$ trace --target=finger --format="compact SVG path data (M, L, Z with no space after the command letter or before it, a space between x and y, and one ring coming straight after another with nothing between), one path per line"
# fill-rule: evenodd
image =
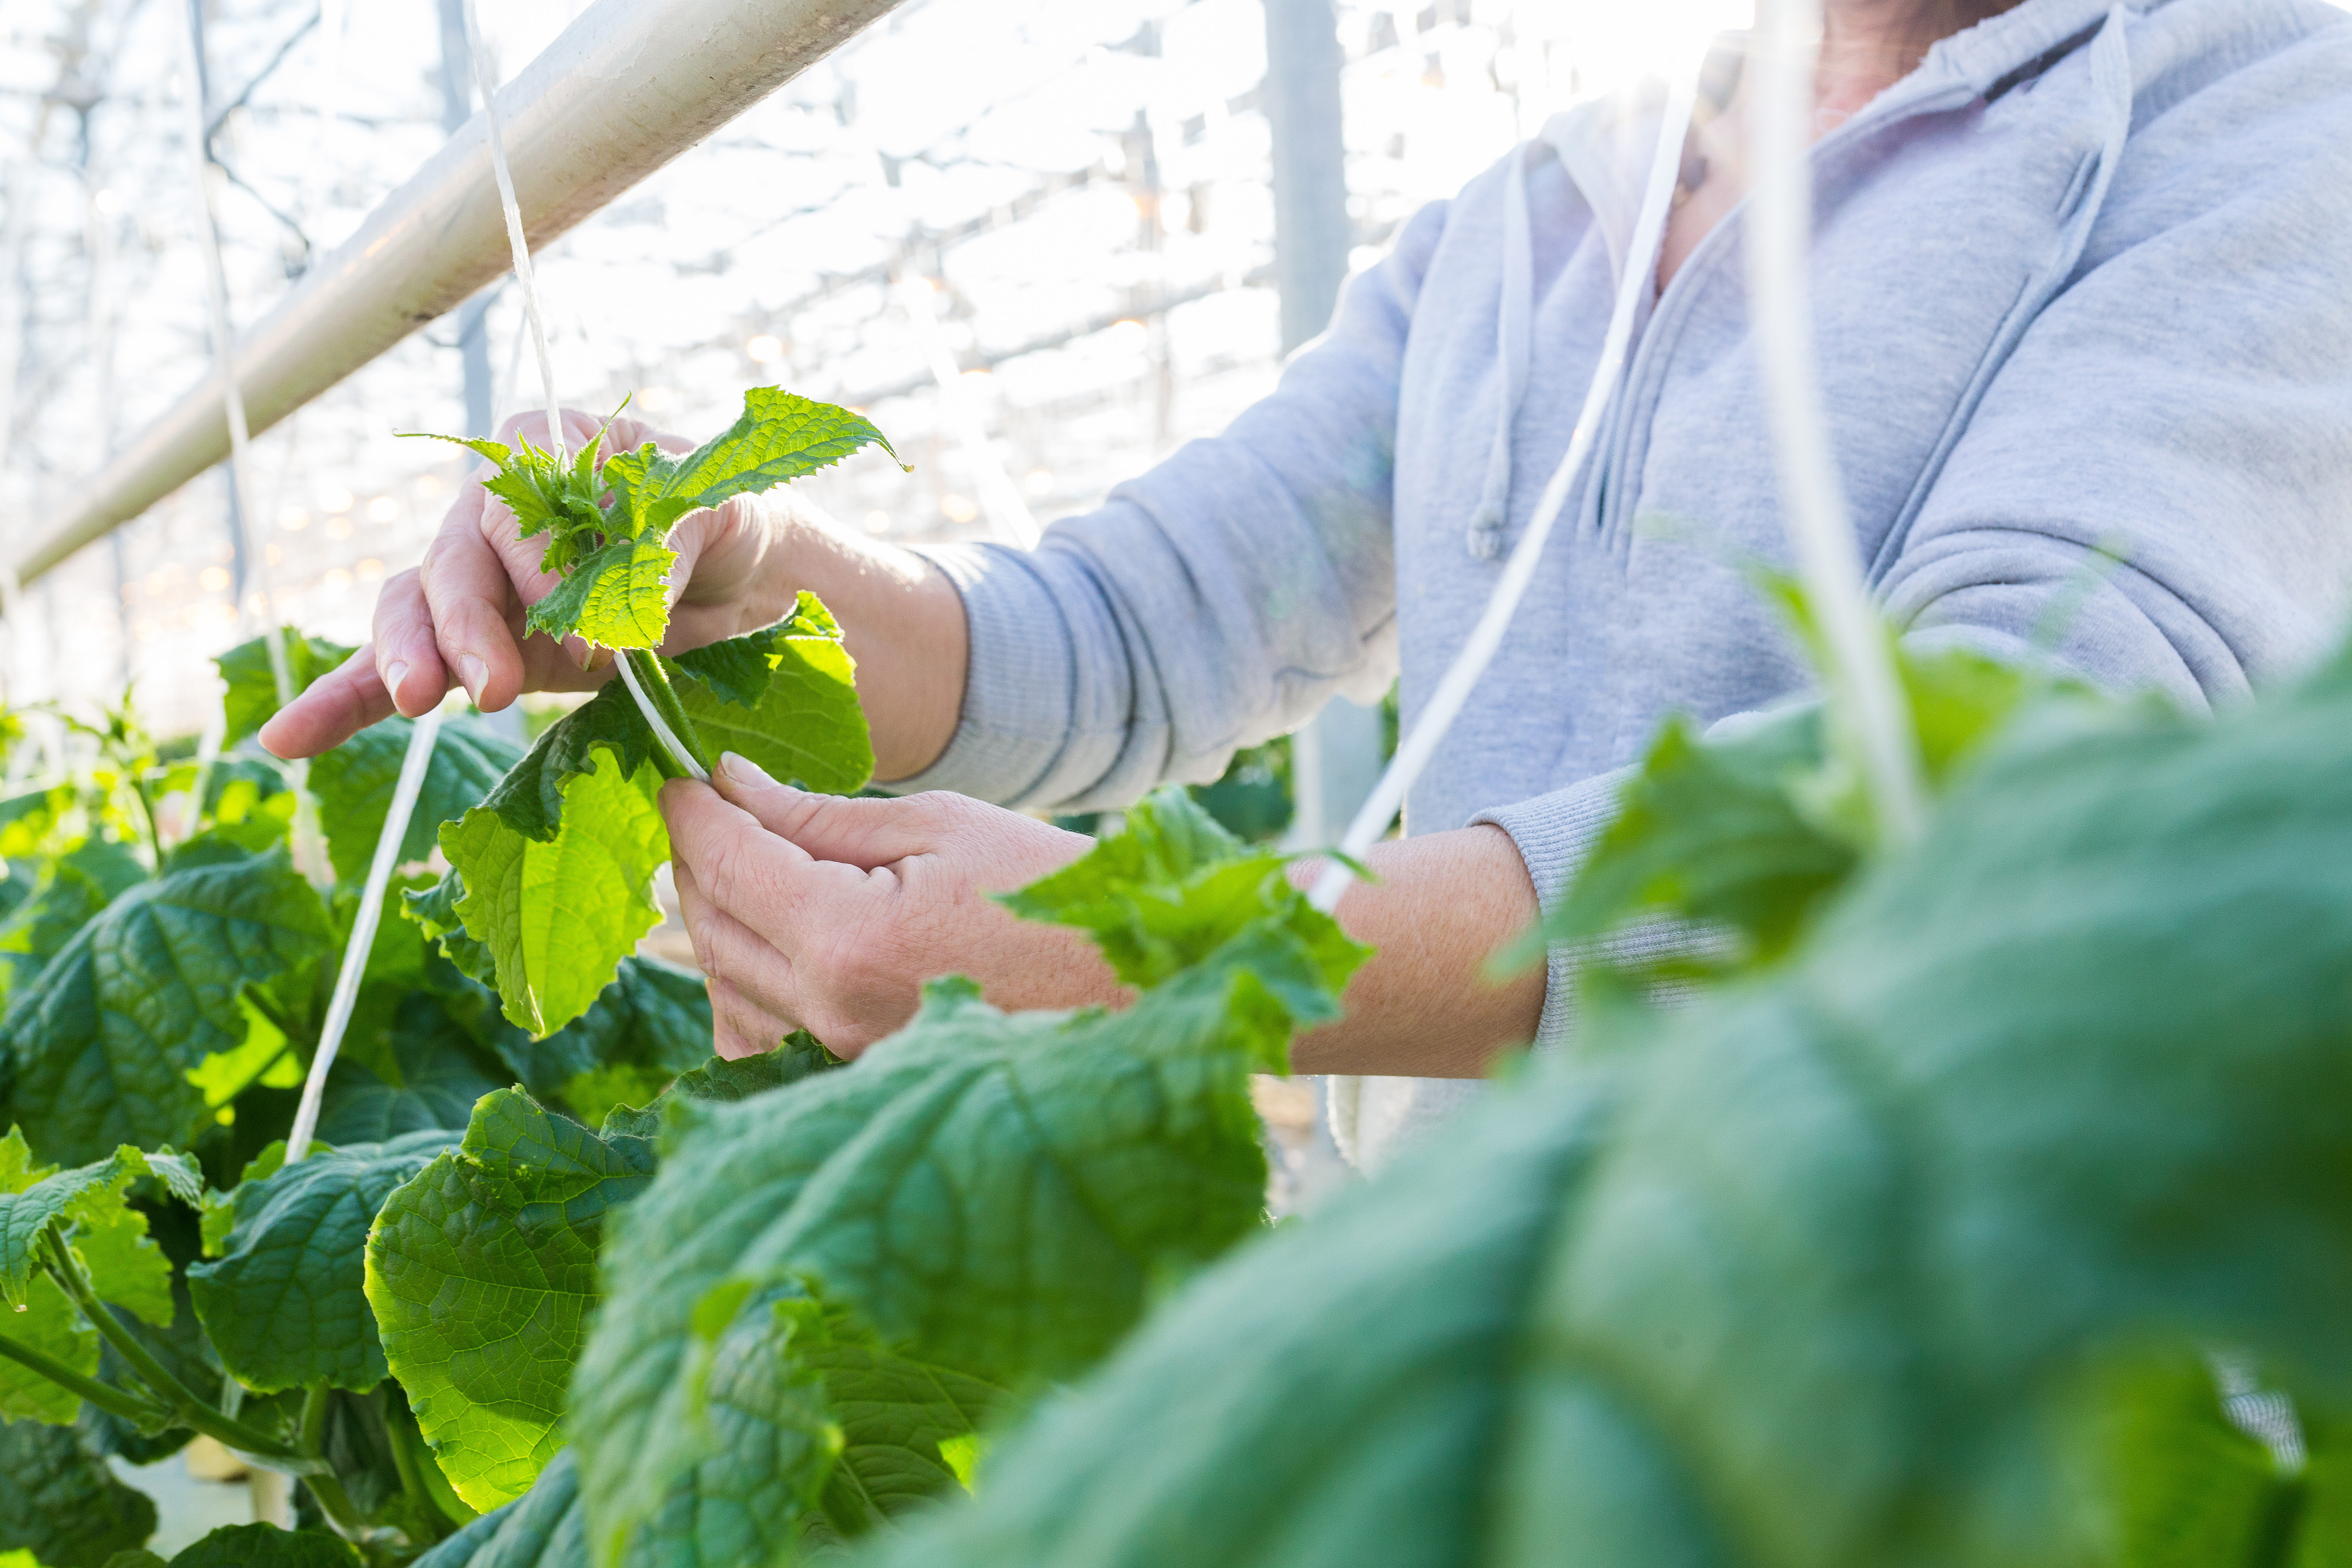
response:
M682 885L689 879L679 877L681 904L698 963L706 976L727 981L761 1010L780 1019L797 1019L803 1011L793 966L790 958L759 933L698 893L689 899Z
M749 759L731 752L723 753L711 782L728 801L745 811L771 833L791 841L814 858L873 869L937 847L952 796L919 795L903 799L835 796L808 793L778 783Z
M454 683L439 656L429 609L418 572L412 570L397 574L388 581L376 604L373 638L373 666L380 681L402 713L415 718L437 704Z
M661 804L681 882L690 879L702 897L757 930L769 932L773 945L788 952L803 882L814 866L811 858L788 840L765 830L754 817L723 799L709 786L693 780L674 780L662 786Z
M481 710L495 710L512 701L523 683L523 657L508 622L508 605L515 591L506 563L483 536L492 508L469 486L427 549L419 574L438 657ZM511 514L499 505L508 530L513 527Z
M713 1009L715 1053L728 1059L741 1059L772 1052L797 1025L772 1017L746 999L737 988L723 979L710 978L705 984Z
M393 712L393 700L377 676L372 648L362 647L335 670L319 679L303 693L263 725L257 736L264 748L283 759L314 756L331 748Z

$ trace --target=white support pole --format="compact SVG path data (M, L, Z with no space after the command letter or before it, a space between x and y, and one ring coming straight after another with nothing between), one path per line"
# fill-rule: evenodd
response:
M499 95L519 205L531 239L543 246L695 144L892 8L897 0L597 0ZM481 115L478 114L375 211L345 245L315 265L288 299L237 342L234 366L252 432L263 431L505 273L511 264ZM197 386L89 479L63 489L73 500L46 518L11 563L28 585L86 545L227 457L229 438L222 385Z
M1869 601L1822 402L1807 268L1812 221L1811 156L1816 98L1814 78L1822 31L1821 0L1760 0L1749 124L1755 170L1747 229L1751 320L1776 452L1787 529L1802 585L1826 649L1832 721L1856 750L1879 841L1893 847L1915 839L1926 820L1925 788L1916 728L1882 623Z

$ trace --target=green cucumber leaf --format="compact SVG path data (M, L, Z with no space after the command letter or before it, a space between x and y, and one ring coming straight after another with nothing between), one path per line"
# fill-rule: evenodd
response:
M45 1273L34 1277L18 1302L0 1310L0 1335L40 1352L85 1375L96 1376L100 1369L100 1338L52 1279ZM81 1400L66 1388L9 1359L0 1357L0 1420L66 1426L75 1422Z
M781 781L798 780L819 793L853 794L871 778L874 761L866 722L856 692L853 664L842 646L840 629L814 595L803 592L793 615L778 626L689 652L673 662L677 697L714 761L722 751L741 754Z
M215 1116L187 1071L244 1043L251 1027L237 994L328 957L332 933L325 908L281 849L247 862L184 871L132 888L87 924L32 983L16 991L0 1022L0 1044L15 1068L2 1113L22 1123L42 1157L72 1163L100 1160L121 1144L188 1146Z
M564 1393L597 1298L596 1259L607 1214L644 1188L656 1163L650 1142L626 1135L606 1138L546 1110L520 1089L501 1089L478 1104L461 1145L437 1157L387 1199L366 1247L366 1289L392 1371L406 1391L420 1426L453 1486L470 1506L486 1511L522 1495L563 1443Z
M353 1547L339 1536L319 1530L287 1531L264 1522L218 1528L171 1559L170 1568L360 1568L361 1558Z
M230 1199L232 1220L220 1258L191 1265L187 1275L196 1308L224 1365L245 1384L264 1394L320 1384L362 1393L384 1379L387 1370L376 1324L364 1295L364 1250L369 1229L389 1194L458 1141L454 1132L429 1129L382 1143L313 1150L305 1161L241 1183Z
M590 758L590 770L572 774L562 790L563 820L550 842L536 841L516 831L488 805L442 828L442 848L466 888L455 909L468 936L489 949L507 1019L538 1037L549 1035L585 1012L614 977L619 963L663 918L649 890L654 871L668 854L668 837L655 800L661 780L649 763L625 773L624 762L607 748Z
M434 1129L463 1131L478 1100L505 1086L484 1072L462 1031L433 998L420 992L400 997L389 1044L389 1079L347 1055L339 1058L331 1069L316 1136L334 1146L384 1142L413 1132Z
M677 519L737 495L756 493L828 467L870 444L897 456L880 432L863 416L844 408L803 398L772 386L746 390L744 412L729 429L682 458L670 458L648 441L634 453L617 453L604 464L603 476L614 496L608 532L620 536L662 540Z
M21 1310L30 1304L35 1279L42 1277L41 1240L52 1234L66 1241L80 1261L98 1297L128 1309L152 1324L168 1327L173 1318L170 1261L147 1236L147 1216L125 1205L125 1193L134 1180L151 1173L149 1159L136 1148L123 1147L108 1159L75 1169L37 1168L20 1128L0 1140L0 1304Z
M2259 1553L2155 1561L2340 1562L2345 1472L2316 1446L2300 1514L2273 1510L2277 1489L2247 1485L2243 1447L2196 1440L2142 1384L2120 1410L2111 1369L2231 1346L2334 1432L2352 1398L2352 1359L2337 1305L2352 1289L2352 1178L2341 1125L2352 1082L2345 1022L2352 950L2352 668L2340 664L2302 688L2213 721L2061 705L2021 719L1958 776L1920 844L1863 872L1781 963L1648 1029L1643 1049L1583 1052L1538 1068L1372 1184L1198 1280L1088 1387L994 1449L980 1500L908 1527L870 1563L1033 1568L1557 1561L2030 1568L2135 1561L2115 1536L2150 1499L2116 1498L2112 1447L2084 1454L2080 1434L2122 1425L2132 1472L2199 1542L2263 1541ZM661 1212L660 1181L632 1217Z
M524 756L481 802L481 809L497 816L511 831L538 842L551 841L557 836L563 813L563 793L572 779L593 769L599 751L608 751L619 759L624 774L632 775L652 758L655 740L623 684L615 679L545 731Z
M579 1500L574 1458L568 1449L553 1457L526 1497L472 1521L415 1561L411 1568L586 1568L585 1516ZM699 1564L671 1564L667 1568L700 1568Z
M140 1547L156 1529L157 1514L152 1500L115 1478L103 1458L91 1451L72 1428L19 1421L0 1423L0 1554L26 1551L43 1568L100 1568L116 1552Z
M610 1294L574 1384L576 1439L600 1556L609 1558L649 1523L697 1466L713 1458L714 1426L700 1415L709 1369L763 1310L761 1292L790 1287L890 1353L1003 1388L1072 1373L1098 1357L1137 1321L1158 1284L1229 1247L1260 1222L1265 1169L1246 1085L1251 1071L1281 1069L1294 1029L1336 1016L1336 994L1363 953L1290 887L1279 857L1248 855L1226 839L1223 862L1191 857L1183 893L1156 918L1162 932L1232 931L1198 965L1153 984L1127 1011L1003 1015L982 1004L968 981L933 984L914 1022L846 1068L693 1116L676 1130L656 1184L617 1219L606 1259ZM1199 834L1196 806L1171 789L1129 814L1132 834ZM1098 885L1123 886L1133 851L1109 840L1090 857ZM789 1358L791 1335L761 1339ZM824 1470L798 1479L822 1492L831 1464Z
M466 895L463 875L453 870L427 889L402 892L402 912L420 928L423 934L462 975L489 992L495 1008L496 963L487 946L468 936L456 910Z
M413 721L394 716L367 729L312 761L309 778L329 835L329 853L338 879L349 884L362 880L371 864L414 729ZM440 824L457 819L479 802L521 760L522 749L491 731L486 722L467 715L442 722L420 795L403 840L397 864L423 860L433 851Z
M32 980L87 922L122 894L148 879L146 868L125 846L91 837L48 863L32 894L16 906L0 923L0 998L9 995Z
M667 629L667 576L678 556L653 539L621 536L583 555L550 593L530 607L526 616L526 629L559 639L575 634L591 645L614 648L650 648L657 647Z
M223 751L232 748L260 729L279 707L268 650L263 638L257 636L221 655L215 661L226 688L224 699L226 725L222 742ZM320 678L343 664L357 649L320 638L304 637L289 626L275 631L284 647L294 694L298 696Z
M542 1100L561 1100L583 1121L597 1122L613 1104L649 1100L676 1077L701 1066L710 1057L714 1027L703 976L655 958L634 955L621 959L612 981L580 1016L542 1040L515 1035L500 1045L500 1055L524 1086Z
M805 1031L795 1030L776 1049L737 1060L712 1057L700 1067L677 1077L656 1098L644 1107L616 1106L606 1114L601 1129L608 1137L619 1132L656 1140L671 1117L692 1118L697 1102L731 1103L780 1089L817 1073L846 1067Z

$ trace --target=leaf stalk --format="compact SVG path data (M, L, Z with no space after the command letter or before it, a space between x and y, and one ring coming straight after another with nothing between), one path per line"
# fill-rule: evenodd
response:
M160 1405L128 1391L115 1388L78 1372L33 1347L0 1334L0 1357L5 1357L60 1385L98 1408L145 1428L167 1423L171 1414Z

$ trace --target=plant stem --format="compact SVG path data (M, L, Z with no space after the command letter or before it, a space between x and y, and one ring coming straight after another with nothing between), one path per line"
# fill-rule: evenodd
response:
M128 770L132 793L140 806L144 824L147 839L154 858L156 871L160 875L163 870L165 852L161 837L154 804L146 780L142 773L134 767Z
M705 753L656 653L650 649L629 649L622 652L646 694L689 754L708 773L712 762ZM670 771L675 764L656 746L656 763L669 778L685 775Z
M449 1522L452 1527L462 1527L480 1516L456 1493L426 1447L404 1398L388 1401L385 1427L404 1489L413 1500Z
M356 1539L368 1531L368 1526L338 1478L324 1470L302 1478L317 1503L340 1532ZM322 1449L323 1423L331 1391L322 1383L307 1390L299 1427L299 1447L304 1454L324 1464Z
M121 1323L96 1295L85 1275L53 1229L42 1236L45 1267L98 1332L109 1342L166 1406L167 1419L214 1438L226 1446L294 1474L315 1474L327 1468L324 1464L225 1414L194 1394L171 1373Z
M34 1348L0 1334L0 1357L10 1359L60 1385L98 1408L144 1427L169 1420L169 1413L160 1405L86 1376Z

